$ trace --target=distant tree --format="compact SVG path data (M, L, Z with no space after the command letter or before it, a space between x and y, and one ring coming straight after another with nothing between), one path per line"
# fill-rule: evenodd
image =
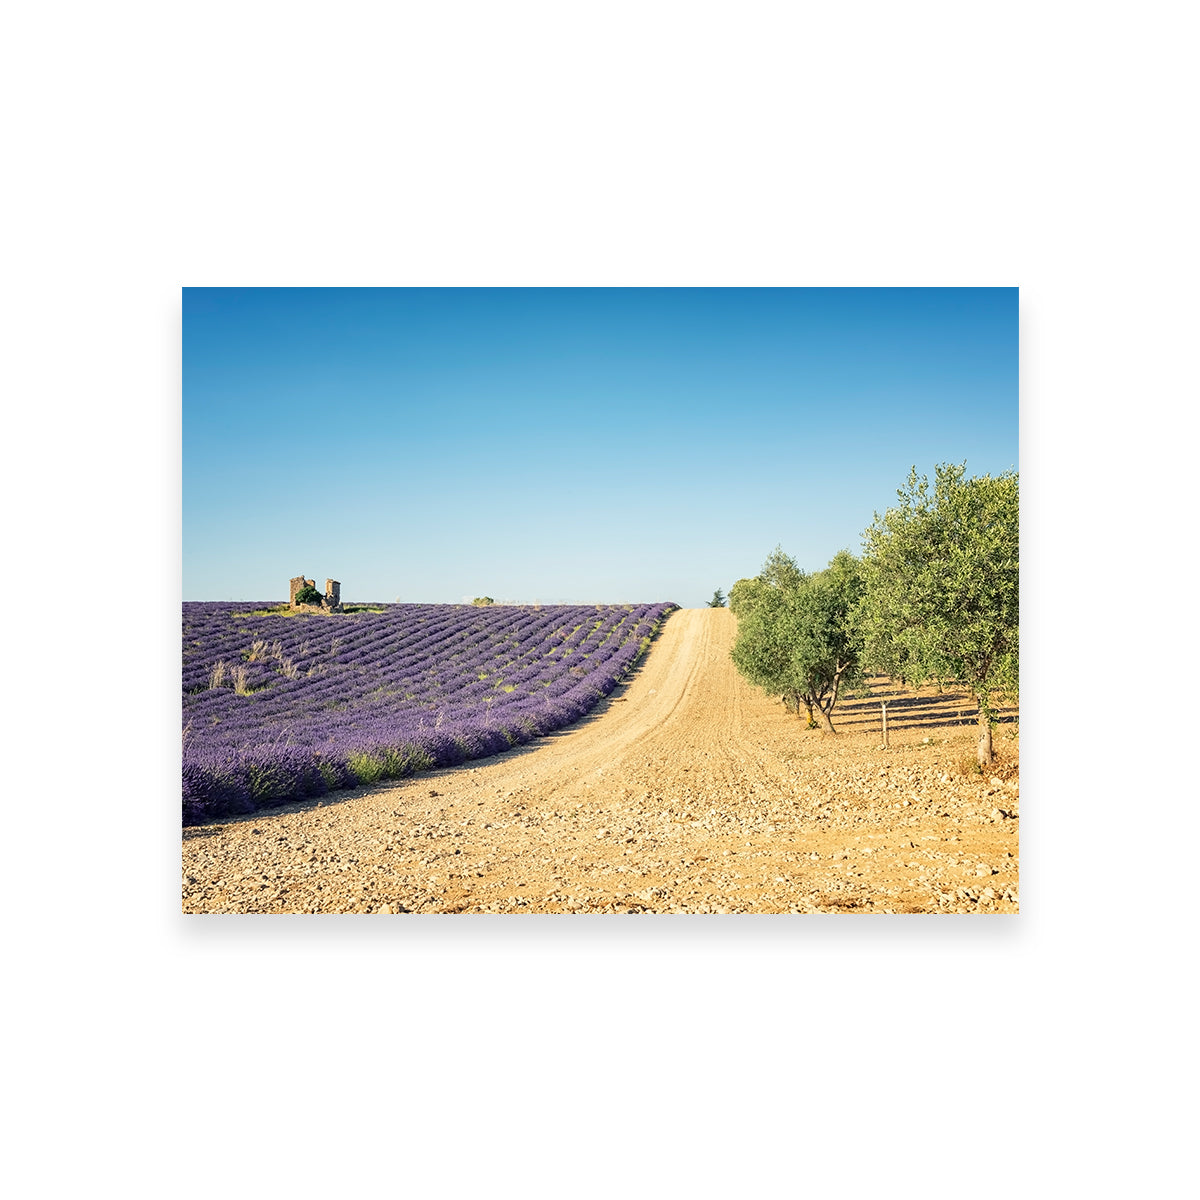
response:
M757 580L736 583L738 630L731 656L737 669L748 681L773 694L782 695L786 707L798 715L803 704L810 726L835 732L831 715L843 687L860 679L860 640L850 618L861 592L861 564L846 551L839 552L826 570L809 575L798 568L795 561L776 548Z
M320 604L323 598L321 594L312 585L306 585L297 592L295 597L296 603L307 604Z
M747 612L761 596L768 585L758 577L737 580L731 588L728 599L729 608L735 615L740 616Z
M931 495L928 479L911 470L906 487L898 491L899 505L878 516L864 535L863 594L854 614L865 638L865 656L870 666L916 683L956 679L972 691L978 704L978 759L982 766L993 761L994 693L1016 695L1019 683L1019 481L1016 471L965 479L965 463L938 465Z
M489 596L484 596L480 597L475 597L472 602L473 605L478 606L486 606L493 605L495 602L493 598Z
M719 588L714 591L712 599L708 602L708 607L717 608L725 607L726 603L726 598L721 589Z
M778 544L768 557L758 578L770 586L786 591L796 589L807 576L800 570L795 559L782 551Z

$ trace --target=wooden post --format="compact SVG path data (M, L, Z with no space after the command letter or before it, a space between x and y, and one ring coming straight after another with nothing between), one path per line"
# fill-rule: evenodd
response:
M881 701L882 720L883 740L883 748L888 750L888 739L887 720L886 715L887 705L886 701Z

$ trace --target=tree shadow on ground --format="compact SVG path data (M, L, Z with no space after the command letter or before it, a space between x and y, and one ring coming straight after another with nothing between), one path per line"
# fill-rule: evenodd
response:
M889 731L957 726L976 726L978 719L978 707L974 696L965 689L947 684L940 692L936 686L911 688L885 676L872 676L867 681L869 695L840 701L833 713L835 728L849 732L865 732L882 729L882 703L887 705L887 726ZM998 724L1012 724L1019 722L1019 705L1012 704L996 706Z

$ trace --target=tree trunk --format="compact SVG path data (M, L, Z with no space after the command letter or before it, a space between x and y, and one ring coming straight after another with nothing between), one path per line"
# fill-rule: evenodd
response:
M812 728L815 724L813 711L813 707L810 701L806 700L804 702L807 712L807 728Z
M981 767L989 765L994 761L992 730L991 723L987 715L981 707L978 718L979 739L978 744L978 761Z
M819 702L816 706L816 711L819 715L821 725L824 731L831 734L836 733L829 714Z

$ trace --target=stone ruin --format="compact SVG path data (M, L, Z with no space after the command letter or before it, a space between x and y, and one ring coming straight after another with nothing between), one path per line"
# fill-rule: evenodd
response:
M301 576L290 579L289 606L293 609L305 609L318 608L322 611L339 613L344 611L340 598L340 582L332 579L326 579L324 595L318 604L305 604L297 602L297 595L306 587L315 588L315 581Z

